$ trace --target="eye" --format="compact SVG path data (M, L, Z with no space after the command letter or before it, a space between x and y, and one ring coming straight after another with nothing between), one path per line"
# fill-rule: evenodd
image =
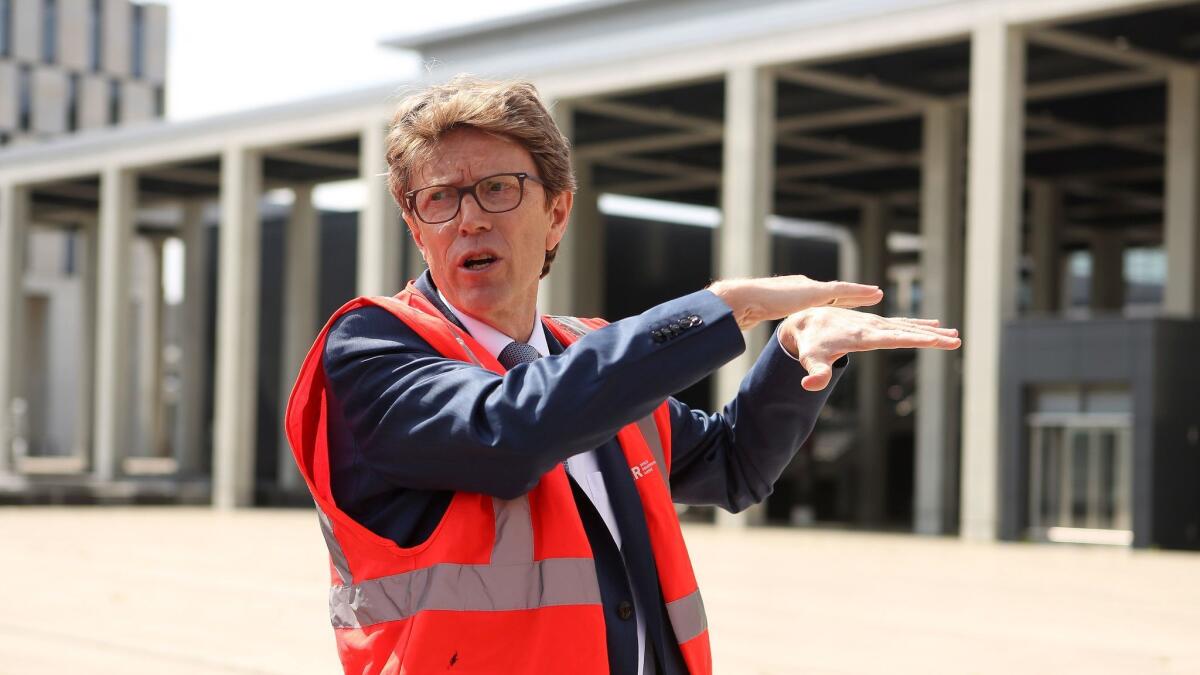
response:
M428 192L426 199L431 202L443 201L449 197L448 191L441 189L433 190Z

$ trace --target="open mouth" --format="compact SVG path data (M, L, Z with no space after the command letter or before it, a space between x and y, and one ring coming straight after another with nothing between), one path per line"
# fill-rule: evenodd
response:
M496 257L488 255L479 255L470 257L464 260L463 267L472 271L478 271L488 268L498 260Z

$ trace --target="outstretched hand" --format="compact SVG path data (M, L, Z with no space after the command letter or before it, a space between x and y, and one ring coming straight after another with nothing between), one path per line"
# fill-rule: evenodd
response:
M834 307L818 307L792 314L781 324L779 338L782 345L791 355L799 360L808 373L801 383L806 390L817 391L824 389L832 378L832 364L848 353L885 349L924 348L951 350L959 348L961 342L956 329L940 327L937 320L906 318L891 318Z
M791 275L765 278L725 280L715 282L708 289L729 305L741 330L746 331L763 321L777 320L806 309L822 306L849 308L874 305L882 300L883 292L878 286L838 281L823 282L814 280L802 275Z

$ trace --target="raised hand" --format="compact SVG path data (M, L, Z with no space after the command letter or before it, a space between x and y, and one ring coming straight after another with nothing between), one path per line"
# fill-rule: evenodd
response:
M832 374L832 364L847 353L884 349L925 348L951 350L959 348L961 342L956 329L939 327L939 321L897 317L891 318L835 307L818 307L799 312L789 316L780 326L780 342L787 351L799 360L808 372L801 384L808 391L819 391L829 384Z
M716 281L708 288L730 306L741 330L748 330L763 321L781 319L802 310L822 306L849 308L874 305L882 300L883 291L877 286L838 281L823 282L814 280L802 275L792 275L765 278Z

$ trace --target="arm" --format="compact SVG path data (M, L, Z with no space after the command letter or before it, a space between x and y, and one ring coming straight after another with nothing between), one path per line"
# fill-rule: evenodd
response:
M955 329L940 328L937 321L903 318L887 318L834 306L813 308L788 315L743 382L738 394L721 415L708 415L672 402L673 440L671 482L674 500L682 503L715 504L735 513L765 498L811 430L832 386L843 373L847 353L880 349L915 348L956 349L960 343Z
M672 464L670 478L673 500L679 503L718 506L735 514L766 498L796 452L810 435L820 412L846 365L844 358L834 364L830 384L819 391L808 391L800 385L809 373L779 345L778 334L772 338L742 382L738 394L721 412L711 414L690 408L675 399L670 399L672 426Z
M671 393L686 388L741 352L745 346L729 307L708 291L701 291L658 306L583 337L566 352L514 368L503 376L440 355L399 320L381 309L365 308L344 316L329 333L323 362L335 405L341 407L363 467L401 488L473 491L509 499L529 491L546 471L567 457L595 447L612 437L623 426L644 416ZM701 323L668 340L655 340L651 331L685 315L699 315Z

